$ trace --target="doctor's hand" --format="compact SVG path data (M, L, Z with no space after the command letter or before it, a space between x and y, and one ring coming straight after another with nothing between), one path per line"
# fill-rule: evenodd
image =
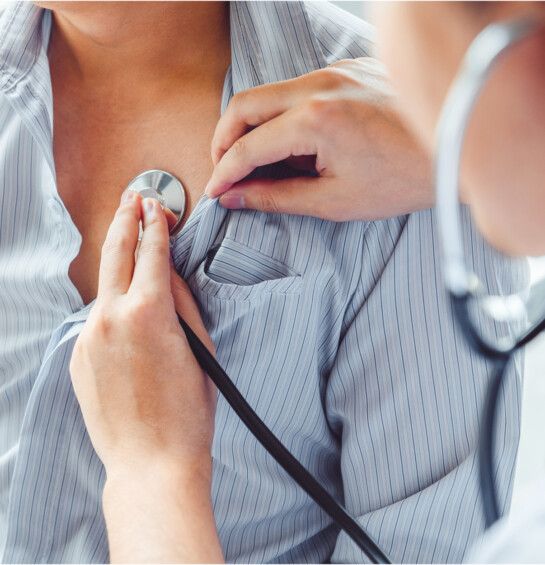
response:
M176 315L176 309L211 351L215 349L205 329L189 289L169 264L170 249L167 222L158 201L143 199L134 192L126 192L109 230L102 251L97 300L76 343L70 367L73 384L91 440L106 469L107 479L104 491L104 508L112 561L141 562L219 561L223 559L216 532L210 497L211 453L216 397L215 387L199 366L189 347ZM141 217L145 228L136 261L135 256Z
M295 79L258 87L235 95L218 124L212 143L212 157L215 168L205 193L227 208L254 208L262 211L311 215L335 221L354 220L377 220L431 207L434 203L429 159L407 130L398 115L396 99L383 66L375 59L364 58L338 62L326 68ZM318 177L299 177L281 180L261 179L242 181L254 168L286 159L295 168L316 170Z

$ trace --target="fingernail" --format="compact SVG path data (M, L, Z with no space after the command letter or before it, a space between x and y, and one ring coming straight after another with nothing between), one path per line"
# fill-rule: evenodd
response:
M219 201L222 206L229 209L245 209L245 200L243 195L237 193L231 192L227 192L220 197Z
M121 204L125 203L133 199L135 195L135 193L134 191L126 190L122 193L121 198Z
M156 200L148 197L143 199L142 204L144 213L144 217L145 221L148 221L154 217L157 211L157 207Z
M210 180L207 184L205 188L204 192L206 196L210 197L210 191L212 186L212 181Z

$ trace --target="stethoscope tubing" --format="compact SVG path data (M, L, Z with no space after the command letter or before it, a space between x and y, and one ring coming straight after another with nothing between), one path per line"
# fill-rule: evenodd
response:
M479 483L485 521L485 528L489 528L502 517L495 484L494 457L493 451L495 423L499 397L506 373L506 369L516 351L521 349L545 330L545 317L540 321L534 324L515 341L503 347L491 345L480 335L471 321L469 311L469 301L474 297L467 293L461 296L451 292L451 299L456 320L460 325L472 349L493 364L493 369L485 397L479 436L478 456L479 470Z
M255 437L278 463L293 479L349 536L368 557L375 563L392 563L387 554L377 543L360 525L300 463L278 439L259 417L247 402L224 370L184 320L178 315L179 322L186 335L190 347L201 367L209 376L231 407Z
M471 348L492 363L493 369L486 393L479 432L478 456L480 489L486 529L495 523L501 516L495 485L494 460L493 456L495 423L498 401L506 372L506 368L514 353L538 335L545 327L545 319L536 324L518 339L506 339L493 344L487 341L472 322L468 306L471 300L479 300L474 278L465 265L459 206L459 174L465 133L476 101L499 58L514 44L538 29L538 24L531 19L525 19L494 23L488 26L474 39L463 60L459 71L450 89L441 113L436 134L435 176L436 204L443 254L445 284L450 294L455 316Z

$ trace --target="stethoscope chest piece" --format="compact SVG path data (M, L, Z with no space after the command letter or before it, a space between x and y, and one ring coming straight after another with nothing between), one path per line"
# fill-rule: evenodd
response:
M127 186L126 190L131 190L139 193L144 198L148 197L153 198L159 201L167 217L170 236L174 235L180 228L185 211L187 201L184 187L178 179L166 171L158 170L149 170L139 175Z

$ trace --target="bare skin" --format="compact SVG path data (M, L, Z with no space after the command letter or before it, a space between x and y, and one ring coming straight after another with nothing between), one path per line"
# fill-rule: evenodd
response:
M134 6L114 2L88 6L56 4L49 54L54 100L54 152L59 193L82 237L81 251L70 266L69 276L86 304L96 297L101 247L123 190L136 175L150 168L163 168L178 177L188 191L190 212L201 197L212 170L209 149L215 126L219 118L223 83L230 60L228 8L220 3L144 3Z

